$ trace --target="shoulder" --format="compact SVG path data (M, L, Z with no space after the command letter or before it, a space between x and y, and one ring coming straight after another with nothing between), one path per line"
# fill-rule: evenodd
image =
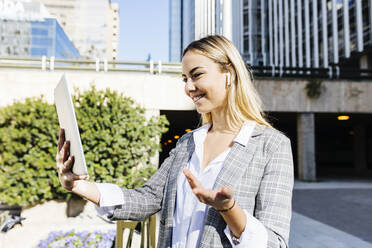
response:
M278 130L274 128L263 125L257 124L258 131L260 134L258 138L259 138L259 144L264 153L267 155L271 154L276 151L282 146L288 146L292 145L290 140L285 134Z
M197 132L201 131L201 130L209 127L209 124L205 124L207 125L204 125L198 128L194 129L189 132L188 132L183 135L179 139L177 143L184 143L189 141L192 136L193 138L193 134Z
M179 138L178 142L181 143L182 143L188 140L192 137L193 133L195 130L193 130L191 131L187 133L186 133Z
M179 138L177 142L176 147L181 145L183 144L187 144L190 139L193 135L194 130L193 130L189 132L184 134Z

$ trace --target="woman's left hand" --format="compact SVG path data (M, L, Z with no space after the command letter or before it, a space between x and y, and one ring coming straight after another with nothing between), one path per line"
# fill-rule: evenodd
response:
M234 195L233 189L225 186L220 188L218 191L210 189L205 189L195 176L188 170L184 168L183 172L186 177L193 192L200 202L207 204L218 210L228 209L234 204L233 193Z

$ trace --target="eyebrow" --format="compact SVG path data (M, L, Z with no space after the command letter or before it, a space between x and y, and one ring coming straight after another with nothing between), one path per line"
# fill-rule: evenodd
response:
M196 70L200 68L206 68L204 67L198 66L196 67L195 67L189 71L189 74L191 74ZM183 74L182 73L182 77L187 75Z

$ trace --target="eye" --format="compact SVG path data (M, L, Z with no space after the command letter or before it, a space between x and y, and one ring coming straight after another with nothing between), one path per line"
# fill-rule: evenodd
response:
M201 73L196 73L192 76L195 78L203 74Z

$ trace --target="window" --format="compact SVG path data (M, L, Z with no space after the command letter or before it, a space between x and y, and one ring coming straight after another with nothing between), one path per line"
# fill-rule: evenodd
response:
M244 37L244 52L248 52L249 48L249 46L248 48L249 44L248 37Z
M248 13L244 13L244 19L243 24L244 26L248 26Z

